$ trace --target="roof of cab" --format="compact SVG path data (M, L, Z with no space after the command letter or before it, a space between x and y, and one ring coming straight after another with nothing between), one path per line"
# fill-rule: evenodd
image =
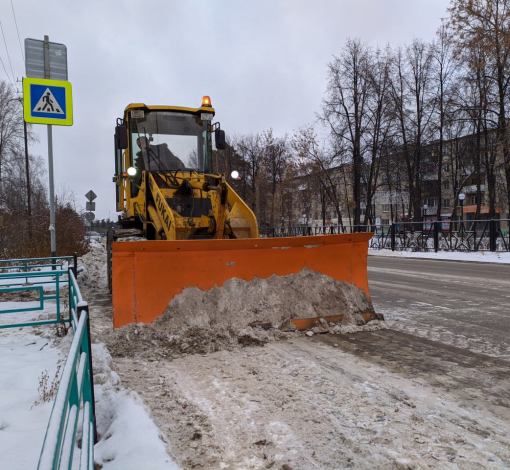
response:
M183 112L192 113L205 112L215 114L214 108L210 107L206 107L202 106L198 108L192 108L175 106L153 105L147 105L143 103L130 103L125 109L125 113L131 110L136 109L146 109L150 111L152 110L171 111Z

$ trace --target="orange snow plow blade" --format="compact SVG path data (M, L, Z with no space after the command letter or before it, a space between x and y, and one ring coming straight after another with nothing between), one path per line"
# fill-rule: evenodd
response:
M370 298L367 275L367 251L371 233L348 234L305 237L242 239L112 242L112 291L115 328L132 323L151 323L164 312L172 298L191 286L207 291L215 286L221 287L225 281L235 278L251 281L254 277L267 278L273 275L283 276L298 273L305 268L354 285L363 290ZM298 329L309 328L318 318L292 320ZM366 320L373 319L364 314Z

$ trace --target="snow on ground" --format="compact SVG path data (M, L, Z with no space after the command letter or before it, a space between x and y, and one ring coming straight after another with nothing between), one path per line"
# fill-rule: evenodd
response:
M398 251L393 251L386 249L381 250L369 249L368 254L371 256L381 256L403 258L414 258L429 259L446 260L470 262L510 264L510 252L489 252L485 251L479 252L450 252L440 251L436 253L434 251L424 252Z
M52 383L57 383L72 340L72 330L64 339L55 335L55 324L36 327L0 329L0 470L36 469L54 401L42 402L41 393L50 390ZM93 350L97 427L101 440L95 445L95 460L106 470L152 469L157 470L174 470L178 468L167 453L166 446L150 416L150 411L143 403L136 392L125 390L121 385L117 374L110 369L111 357L103 344L93 344ZM50 318L55 316L56 303L48 302L43 312L12 313L0 315L0 324L12 324ZM0 310L14 309L38 305L38 302L4 302L0 300ZM46 386L42 387L39 382L46 376L47 380Z
M278 337L261 347L249 347L232 350L203 350L190 354L191 342L187 342L180 354L172 348L171 354L158 354L158 340L174 341L162 328L160 338L144 336L144 327L137 326L124 331L117 330L131 346L141 340L148 346L148 351L112 349L114 367L125 387L137 391L151 410L154 421L169 443L170 451L183 469L322 469L354 468L393 469L424 468L459 469L510 468L508 395L503 391L510 387L508 366L454 346L391 330L335 335L294 336L282 339ZM107 334L107 315L97 309L93 322L101 335ZM413 313L411 305L402 315ZM370 350L377 338L378 346Z
M57 366L64 356L61 350L53 345L53 341L41 336L37 328L24 328L26 329L0 330L0 469L35 469L37 464L52 407L52 402L45 402L34 405L40 398L38 389L40 377L46 372L49 378L49 386L53 380L57 370Z
M154 470L173 470L179 468L168 455L162 436L150 416L150 411L144 404L137 393L123 388L117 374L111 370L111 357L104 344L92 344L93 349L95 390L97 425L98 435L102 437L95 447L95 462L102 465L103 470L149 469Z
M470 363L461 348L448 347L442 356L416 350L418 342L408 344L410 336L394 331L400 363L385 362L380 358L392 348L385 330L373 333L381 343L380 353L366 352L355 335L328 336L339 343L327 345L303 337L273 342L263 347L248 347L235 351L222 351L206 354L184 354L171 360L135 357L112 357L101 339L111 333L111 307L98 305L91 307L96 408L99 441L95 448L95 460L104 470L167 469L189 468L238 470L272 468L280 470L357 468L398 469L446 468L451 469L510 468L510 430L506 392L509 387L504 364L488 365L486 377ZM38 381L45 370L51 381L70 343L71 335L63 339L56 337L53 326L0 331L0 469L36 468L51 409L51 403L39 403ZM91 253L83 257L80 283L86 301L105 294L104 245L91 243ZM510 253L414 253L371 250L369 255L444 259L510 264ZM468 381L474 373L482 384L478 389ZM54 314L54 306L49 305L43 316ZM422 363L432 364L430 369L419 370ZM416 362L405 363L407 356ZM489 375L501 369L501 375ZM425 348L425 339L418 346Z

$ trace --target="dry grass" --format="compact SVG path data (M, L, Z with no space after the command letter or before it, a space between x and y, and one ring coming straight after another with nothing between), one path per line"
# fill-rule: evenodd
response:
M60 382L60 373L62 366L62 361L58 366L50 385L49 382L49 374L47 370L43 371L39 379L38 391L39 393L39 400L35 401L33 406L36 406L40 404L45 402L49 402L53 401L56 395Z

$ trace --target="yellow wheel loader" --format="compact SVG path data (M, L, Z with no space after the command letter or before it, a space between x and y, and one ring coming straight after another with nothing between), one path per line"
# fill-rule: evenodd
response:
M369 235L365 233L287 238L259 238L256 216L228 183L225 175L217 172L212 146L212 136L218 149L225 149L225 133L213 120L215 112L208 97L204 97L200 108L131 104L126 107L123 118L118 118L115 133L115 176L117 211L121 213L116 227L108 232L108 280L112 292L115 328L132 323L150 323L163 313L171 299L192 285L206 291L233 278L247 280L295 274L306 268L352 284L369 294L366 263ZM319 318L301 318L292 321L300 329L311 327ZM364 315L366 321L380 317L367 311ZM333 315L328 321L340 319Z

